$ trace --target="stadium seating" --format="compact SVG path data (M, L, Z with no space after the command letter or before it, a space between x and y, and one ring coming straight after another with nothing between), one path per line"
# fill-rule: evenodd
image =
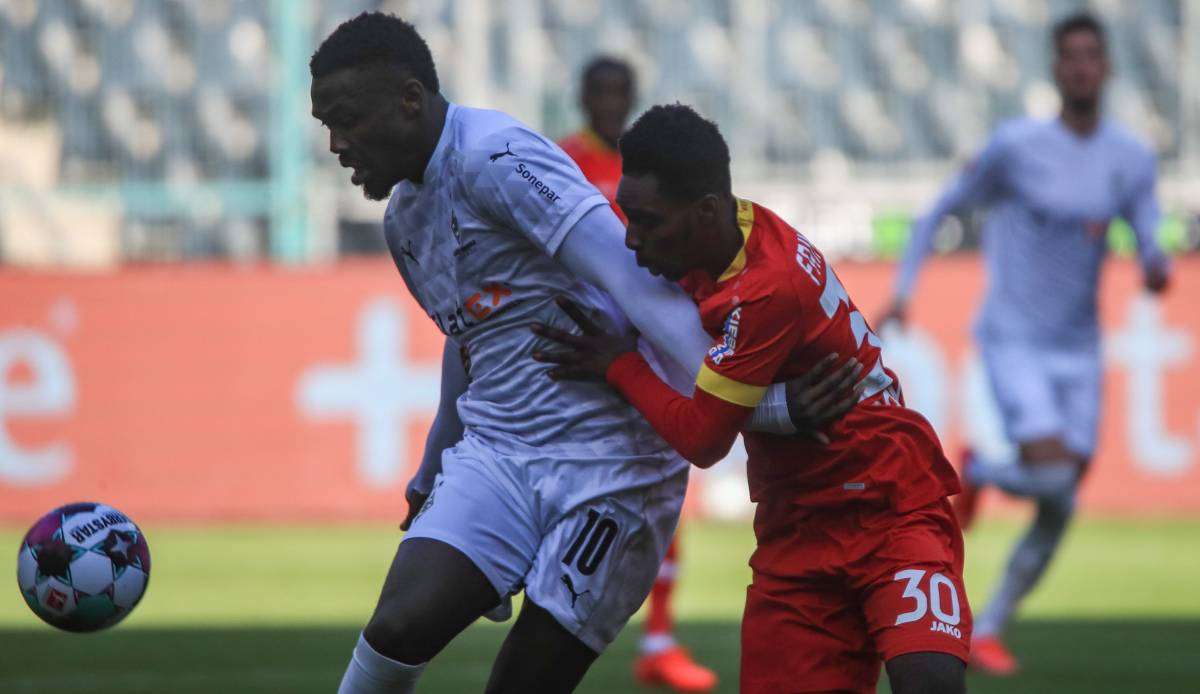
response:
M1179 56L1184 19L1177 0L1149 0L1132 5L1116 0L983 0L971 4L942 0L824 0L748 3L720 0L538 0L314 0L283 3L246 0L13 0L0 4L0 125L50 121L61 131L59 182L64 185L113 185L135 181L171 182L272 180L271 140L273 96L279 76L276 8L299 13L310 44L328 33L339 21L367 8L394 11L413 19L430 41L450 97L506 109L555 136L578 125L576 83L579 67L600 50L630 58L639 71L642 104L677 100L692 103L719 122L730 135L738 173L759 178L807 175L813 163L837 156L853 165L895 174L919 164L951 163L976 147L990 126L1007 117L1053 111L1056 98L1049 76L1048 23L1070 10L1089 7L1108 21L1117 73L1111 100L1118 117L1137 125L1155 143L1168 167L1182 155L1181 79L1198 79L1181 70ZM224 253L225 222L147 213L136 204L125 214L126 224L155 229L180 240L170 255ZM332 166L316 124L306 123L310 139L295 144L318 171ZM232 219L240 229L266 224L265 210ZM126 243L128 255L146 253Z

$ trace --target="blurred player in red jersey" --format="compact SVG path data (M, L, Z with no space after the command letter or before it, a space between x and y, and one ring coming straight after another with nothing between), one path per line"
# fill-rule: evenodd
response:
M636 80L632 68L627 62L603 55L589 62L582 72L580 101L587 123L580 131L562 140L559 145L579 166L586 178L608 198L621 221L627 221L614 201L621 174L621 158L616 144L626 125L636 94ZM709 692L717 685L717 678L714 672L694 661L688 651L678 644L674 638L671 602L678 564L678 536L670 545L648 599L648 614L640 647L640 655L634 666L634 677L643 684L664 685L680 692Z
M621 174L621 160L618 148L618 140L625 127L636 96L636 79L631 66L625 61L602 55L590 61L583 70L581 81L580 103L587 122L582 129L557 143L578 164L584 175L613 205L613 209L621 220L626 221L614 199Z
M833 353L862 364L857 406L825 429L826 445L807 438L745 433L751 499L758 503L754 526L757 540L742 629L741 691L745 694L803 692L874 692L882 660L895 694L963 693L972 619L962 581L963 537L947 497L959 491L958 480L928 422L905 405L897 377L882 364L881 345L820 252L807 239L767 209L731 195L728 148L715 125L679 104L651 108L620 140L624 171L616 198L628 219L626 242L649 272L680 283L699 305L703 325L716 341L701 366L693 397L679 395L656 376L626 338L603 334L583 313L565 300L559 301L584 331L580 336L536 324L534 330L571 348L566 352L536 353L533 358L556 365L549 373L555 379L604 379L624 395L674 448L698 466L707 467L722 459L767 387L815 367Z

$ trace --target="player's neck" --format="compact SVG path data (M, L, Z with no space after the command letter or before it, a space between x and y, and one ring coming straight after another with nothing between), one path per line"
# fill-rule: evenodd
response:
M589 123L588 128L598 141L614 152L618 150L618 136L611 136L603 131L594 124Z
M426 141L423 145L423 151L421 173L412 183L423 184L424 173L437 147L444 129L448 111L449 104L447 100L439 94L432 94L429 99L428 108L428 119L426 129L427 136Z
M731 201L726 201L722 206L726 208L719 217L725 221L716 227L711 235L711 242L709 246L713 250L703 269L715 282L733 262L744 243L743 234L738 224L736 204Z
M1068 130L1081 137L1087 137L1094 133L1100 124L1101 116L1098 102L1075 104L1065 104L1060 114L1060 119Z

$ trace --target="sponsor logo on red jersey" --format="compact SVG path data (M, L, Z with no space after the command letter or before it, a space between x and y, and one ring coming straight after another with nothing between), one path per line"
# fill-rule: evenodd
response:
M731 356L735 353L741 317L741 306L732 309L734 310L725 318L722 341L710 348L708 355L713 364L720 364L727 357Z

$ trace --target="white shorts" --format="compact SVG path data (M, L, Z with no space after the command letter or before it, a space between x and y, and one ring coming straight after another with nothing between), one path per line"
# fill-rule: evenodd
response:
M1016 341L980 341L980 351L1008 437L1017 444L1050 437L1059 438L1071 452L1090 457L1095 450L1102 393L1102 364L1099 350L1091 348L1060 349Z
M602 652L645 601L675 530L687 486L688 465L673 452L635 458L568 460L500 453L469 437L443 454L443 467L425 504L404 539L419 537L442 541L461 551L480 568L504 600L524 588L527 598L553 615L557 621L594 651Z

